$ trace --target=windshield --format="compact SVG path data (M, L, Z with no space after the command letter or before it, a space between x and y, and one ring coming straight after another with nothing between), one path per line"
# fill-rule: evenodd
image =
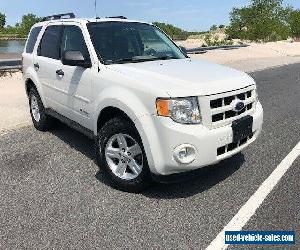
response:
M154 26L148 24L127 22L94 22L87 25L95 49L98 56L105 64L124 63L128 63L157 60L180 59L187 58L176 45L162 32Z

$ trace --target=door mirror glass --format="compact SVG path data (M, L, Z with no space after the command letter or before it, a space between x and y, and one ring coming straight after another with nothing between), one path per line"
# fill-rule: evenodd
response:
M78 66L86 68L90 68L92 66L90 61L85 60L84 57L80 51L65 51L62 56L62 63L65 65L74 66Z

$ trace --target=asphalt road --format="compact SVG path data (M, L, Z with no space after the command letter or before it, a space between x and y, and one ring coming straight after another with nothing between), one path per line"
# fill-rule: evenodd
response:
M240 154L219 164L201 170L196 174L194 179L187 182L169 185L156 184L141 194L129 194L114 190L107 183L94 161L94 152L92 142L78 133L60 124L55 130L45 133L38 132L31 127L23 128L0 137L0 249L26 249L72 248L76 249L115 248L205 249L276 167L300 140L300 63L279 68L252 73L258 85L259 97L265 111L265 119L263 133L257 141ZM295 230L297 234L297 245L293 247L264 247L271 249L299 249L300 215L299 183L300 169L300 162L298 158L287 173L243 229L250 230ZM232 247L229 249L251 249L246 246Z

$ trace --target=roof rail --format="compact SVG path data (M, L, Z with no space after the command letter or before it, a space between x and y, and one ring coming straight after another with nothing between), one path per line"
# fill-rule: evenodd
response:
M75 14L73 13L64 13L62 14L57 14L49 16L43 18L44 21L54 20L65 19L70 19L75 18Z
M127 17L123 16L109 16L111 17L107 17L105 18L110 18L123 19L127 19Z

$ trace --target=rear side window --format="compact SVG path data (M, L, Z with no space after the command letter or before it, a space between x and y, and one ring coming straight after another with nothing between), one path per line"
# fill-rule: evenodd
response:
M37 40L37 38L42 28L41 26L37 27L36 27L31 30L27 43L26 49L26 53L32 53L36 42Z
M40 44L39 49L38 55L41 56L59 60L60 58L60 47L62 31L62 26L60 25L54 25L56 26L51 26L47 27Z

